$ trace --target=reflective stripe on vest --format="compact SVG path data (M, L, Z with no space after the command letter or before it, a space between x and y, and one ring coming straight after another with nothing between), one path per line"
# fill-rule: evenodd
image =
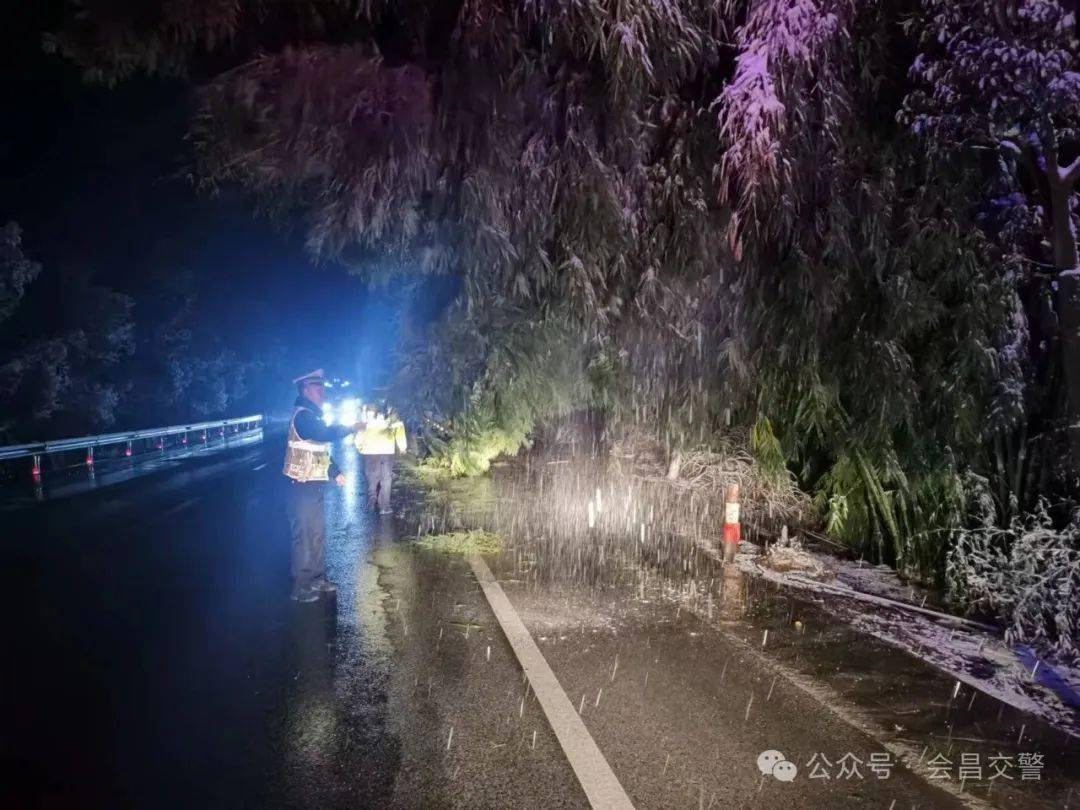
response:
M329 480L330 451L331 443L317 442L301 439L295 427L295 418L301 411L310 409L299 407L294 410L290 424L283 471L286 476L295 481L304 483Z

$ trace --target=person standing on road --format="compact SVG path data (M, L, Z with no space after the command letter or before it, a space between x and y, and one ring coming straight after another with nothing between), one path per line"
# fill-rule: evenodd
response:
M391 408L382 413L366 412L365 429L357 433L355 439L356 447L364 459L364 469L367 482L369 507L383 515L393 513L390 505L394 458L395 452L403 453L407 450L405 428Z
M330 480L339 486L344 486L346 479L332 459L330 452L332 442L362 428L363 424L329 427L322 419L322 406L325 400L325 373L320 369L292 380L299 390L290 424L283 472L290 479L287 506L292 538L291 570L293 579L292 600L312 603L322 595L336 592L337 586L327 579L325 571L325 547L326 531L324 505L325 487Z

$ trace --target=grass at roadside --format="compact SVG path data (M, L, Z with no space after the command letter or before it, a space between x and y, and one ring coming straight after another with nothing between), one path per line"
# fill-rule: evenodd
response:
M502 536L493 533L482 531L462 531L449 533L425 535L413 540L417 545L430 550L451 554L468 554L472 553L489 554L495 554L501 551L504 545L504 540Z

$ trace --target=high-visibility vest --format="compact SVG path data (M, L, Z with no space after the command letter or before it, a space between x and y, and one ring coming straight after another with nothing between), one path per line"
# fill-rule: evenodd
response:
M300 437L295 427L296 416L302 411L311 409L297 407L291 417L283 471L286 476L295 481L303 483L321 481L328 481L330 460L330 443L305 440Z
M354 439L355 446L362 455L393 455L395 451L404 453L407 448L405 429L401 421L395 418L389 419L380 416L368 421L364 430L357 432Z

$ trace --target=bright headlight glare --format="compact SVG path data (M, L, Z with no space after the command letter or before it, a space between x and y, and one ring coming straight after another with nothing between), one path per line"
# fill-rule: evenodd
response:
M342 401L340 408L340 420L342 424L351 425L358 421L358 402L354 399L347 399Z

